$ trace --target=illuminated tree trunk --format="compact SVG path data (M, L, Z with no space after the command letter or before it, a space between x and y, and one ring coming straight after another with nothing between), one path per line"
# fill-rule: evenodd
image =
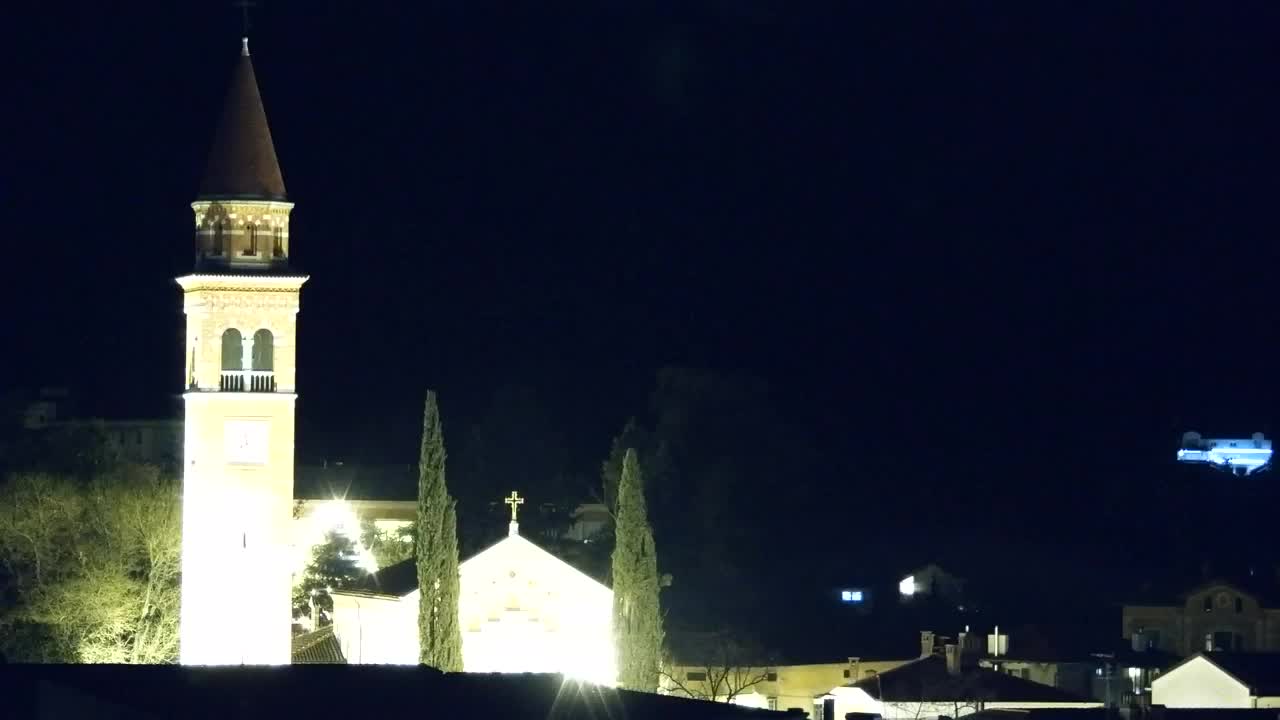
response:
M458 617L459 577L455 503L448 493L445 478L445 449L435 392L427 391L420 455L417 543L417 571L420 591L419 610L419 631L420 663L446 671L462 671L461 637Z
M623 460L617 501L615 544L612 559L613 591L614 595L613 626L617 656L618 678L621 686L628 689L654 692L658 688L661 649L663 638L655 544L648 520L642 477L634 450L627 449Z

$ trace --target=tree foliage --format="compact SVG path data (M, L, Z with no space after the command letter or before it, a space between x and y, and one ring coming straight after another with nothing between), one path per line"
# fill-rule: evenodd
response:
M629 449L624 455L619 485L616 518L615 545L612 558L613 596L613 628L617 653L619 681L623 688L653 692L657 689L663 634L656 552L652 530L648 522L643 480L635 452Z
M128 465L102 473L86 482L64 476L26 472L12 476L0 491L0 561L4 568L6 610L0 618L0 633L8 658L35 662L164 663L176 661L178 642L181 506L179 484L153 467Z
M626 448L634 448L644 471L649 517L656 539L664 545L663 570L672 574L673 582L662 598L670 621L686 627L732 627L745 631L757 625L760 613L779 599L769 597L775 590L749 580L771 570L768 555L746 550L757 545L757 528L777 522L776 507L802 507L821 500L808 494L816 483L792 482L794 478L818 476L823 470L815 461L810 439L795 430L778 398L758 379L685 368L665 368L657 374L647 413L624 428L601 472L606 497L619 474L619 462ZM722 592L724 587L735 587L735 593ZM664 538L679 538L679 542L664 542Z
M372 519L366 519L361 522L361 542L373 557L378 568L384 568L414 557L416 528L412 525L383 530L377 527Z
M419 608L419 643L421 663L446 671L462 670L461 636L458 615L460 584L456 522L456 506L447 489L445 475L446 454L440 417L435 392L428 391L425 404L419 468L419 486L416 561L420 593Z
M340 532L332 531L325 534L325 541L312 549L312 556L293 592L293 617L311 616L313 602L315 611L315 629L332 623L333 602L330 593L350 586L365 573L359 566L358 548L352 540Z

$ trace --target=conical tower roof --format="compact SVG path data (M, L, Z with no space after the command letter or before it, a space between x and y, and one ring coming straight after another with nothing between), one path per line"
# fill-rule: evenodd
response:
M286 200L286 192L248 50L248 41L246 37L242 42L242 50L225 103L199 194L199 199L229 198L265 200Z

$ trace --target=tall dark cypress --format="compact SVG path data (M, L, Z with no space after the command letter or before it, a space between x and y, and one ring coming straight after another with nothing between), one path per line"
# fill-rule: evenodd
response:
M445 478L446 454L435 391L428 391L425 404L419 468L419 485L417 531L417 572L420 592L419 609L419 632L420 662L445 671L460 671L462 667L461 637L458 619L459 577L455 503L448 493Z
M617 499L615 545L612 557L613 595L613 627L617 656L618 679L621 686L628 689L653 692L658 688L660 655L663 639L662 617L659 602L659 579L657 569L656 550L651 527L648 521L642 476L634 450L628 449L623 459Z

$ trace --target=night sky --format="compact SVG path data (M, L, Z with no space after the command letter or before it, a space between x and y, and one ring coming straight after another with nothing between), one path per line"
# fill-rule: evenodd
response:
M291 201L293 260L309 274L299 318L299 458L414 462L424 389L439 390L448 439L487 413L504 387L529 388L576 470L592 475L627 416L643 412L657 369L672 364L761 377L772 387L772 410L814 443L822 462L783 482L810 488L811 502L757 532L776 552L808 547L843 568L841 539L872 534L878 547L938 548L966 538L1014 553L1037 546L1056 568L1158 561L1164 543L1212 519L1239 533L1260 529L1274 474L1243 480L1173 464L1180 433L1272 436L1280 419L1276 309L1279 13L1276 3L789 3L742 0L661 3L588 0L562 3L258 3L250 34L254 64ZM117 416L155 414L181 386L181 295L172 278L191 269L191 203L239 47L239 14L226 3L65 3L26 20L7 73L6 232L4 345L10 385L68 384Z

